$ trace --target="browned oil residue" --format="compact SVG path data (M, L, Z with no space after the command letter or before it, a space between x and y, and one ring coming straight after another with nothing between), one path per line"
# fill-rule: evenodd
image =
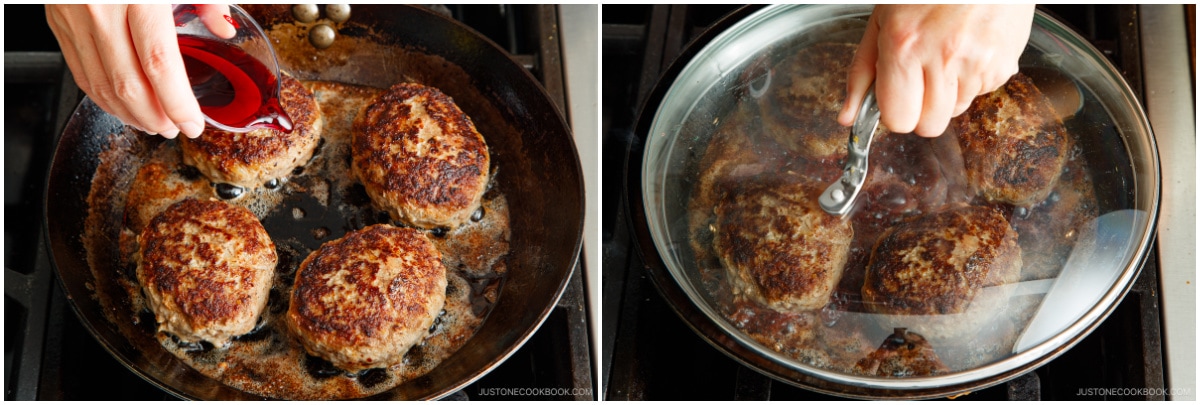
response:
M447 303L426 338L407 353L402 364L351 374L305 352L283 323L297 266L315 249L354 230L391 219L374 208L349 173L349 141L351 124L359 109L381 91L377 88L311 80L303 84L313 92L324 116L323 142L310 162L274 187L249 188L227 202L248 208L258 216L275 243L279 259L267 306L256 329L235 339L227 348L181 341L165 333L157 333L153 316L142 301L142 293L133 271L137 246L135 234L124 224L125 196L132 187L154 187L131 183L141 164L157 161L173 169L164 181L202 185L189 196L215 199L218 190L193 168L182 165L177 144L130 133L117 134L118 140L102 157L90 196L89 234L85 236L89 260L98 284L96 297L105 309L105 314L136 348L160 346L207 377L246 392L272 398L301 400L355 398L378 394L427 373L464 345L475 334L494 305L504 277L510 237L508 204L502 192L493 187L484 197L482 217L452 231L425 230L441 252L448 272Z
M804 158L764 135L758 106L743 102L719 119L692 175L699 175L688 205L689 246L694 254L699 283L729 323L748 337L775 352L808 365L845 374L862 374L854 366L877 348L893 331L865 308L861 292L872 251L882 233L919 214L935 212L956 202L997 205L1018 235L1023 257L1022 281L1057 277L1072 247L1088 232L1087 224L1097 216L1096 194L1091 171L1083 159L1070 159L1049 198L1028 208L992 203L975 196L962 180L950 175L963 170L951 166L945 146L908 134L890 134L876 139L871 151L871 171L859 202L849 215L854 234L847 262L837 286L824 308L790 314L776 311L738 294L712 244L719 229L713 208L717 200L714 183L735 181L742 182L805 178L823 186L837 180L844 161L834 158ZM1038 306L1041 295L1012 296L998 315L973 335L955 342L932 341L933 350L951 371L969 370L1011 355L1012 346ZM1081 155L1078 135L1070 134L1073 144L1072 155Z

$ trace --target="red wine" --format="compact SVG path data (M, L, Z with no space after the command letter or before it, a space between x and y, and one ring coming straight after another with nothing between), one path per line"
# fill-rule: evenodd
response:
M235 128L264 127L287 132L292 131L292 122L281 106L277 97L278 79L273 72L255 58L239 48L219 41L188 35L179 35L178 40L191 86L203 113L216 122Z

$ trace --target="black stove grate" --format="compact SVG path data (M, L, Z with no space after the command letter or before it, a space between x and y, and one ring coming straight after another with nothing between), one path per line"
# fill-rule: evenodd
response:
M73 312L55 277L46 246L43 221L44 187L53 151L65 122L83 96L66 69L54 38L45 23L43 6L6 6L8 27L23 27L22 36L34 39L5 47L5 377L5 400L172 400L177 399L124 367L94 339ZM512 392L495 388L565 388L574 390L541 391L583 394L539 399L591 399L596 387L593 377L582 260L578 262L561 300L529 342L485 376L445 399L517 399L490 394ZM558 14L556 6L472 6L430 7L475 29L507 51L541 81L561 111L565 111L564 71L558 40ZM9 34L9 42L19 37Z
M636 243L628 209L642 201L630 201L624 180L633 178L626 174L606 177L602 199L603 219L604 278L603 379L605 399L617 400L668 399L785 400L838 399L780 382L743 366L707 343L684 323L649 281L646 265L635 249ZM1131 291L1105 322L1072 349L1051 362L1005 383L971 393L964 398L982 400L1163 399L1162 394L1131 397L1101 397L1080 394L1087 388L1164 388L1156 252L1153 248ZM606 6L603 24L603 167L627 169L629 159L641 160L642 138L634 130L642 104L669 65L693 39L737 7L719 6L660 5L656 6ZM1041 8L1060 20L1067 23L1110 58L1140 98L1142 79L1136 6L1096 5L1058 5Z

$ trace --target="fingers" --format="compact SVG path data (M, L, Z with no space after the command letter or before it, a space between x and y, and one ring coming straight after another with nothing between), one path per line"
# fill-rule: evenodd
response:
M70 27L62 21L62 18L57 9L61 5L46 5L46 11L48 24L60 45L61 50L65 61L75 81L79 88L86 92L90 92L91 87L84 70L83 65L76 51L77 48L68 31Z
M105 89L108 82L94 39L89 35L76 35L62 44L65 58L80 88L103 110L115 116L123 122L151 134L158 133L147 129L130 114L123 104L113 100ZM79 66L75 68L71 68L72 65Z
M201 5L197 4L196 7L200 19L211 32L219 37L226 39L233 38L236 34L236 27L226 18L231 18L230 7L225 4L209 4Z
M972 76L960 76L957 88L958 90L957 99L952 116L956 117L962 114L969 108L975 97L981 93L981 87L978 79Z
M171 138L178 134L178 129L161 108L149 80L142 70L142 64L133 43L133 37L144 34L131 32L132 27L128 25L130 10L139 7L156 7L156 6L136 5L127 7L117 26L105 25L108 21L99 23L95 44L100 57L102 69L105 73L100 81L94 82L98 96L113 104L120 104L126 107L135 124L149 131Z
M128 44L128 30L125 17L126 5L53 5L47 7L47 21L59 42L69 69L80 86L98 106L130 125L151 133L157 133L171 127L165 120L148 124L144 113L133 113L128 100L144 100L146 91L140 90L138 69L136 62L122 69L114 69L113 65L121 65L121 55L132 59L133 49Z
M165 5L149 5L141 7L131 7L128 14L130 31L140 34L132 36L133 46L140 63L141 70L151 89L146 104L158 106L160 111L167 116L171 124L187 136L193 138L199 135L203 127L203 116L191 89L177 41L169 6Z
M1008 82L1009 79L1019 71L1019 68L1014 61L1011 67L1004 69L997 69L990 72L991 74L985 78L984 85L981 86L981 90L979 94L984 94L989 93L998 89Z
M914 130L921 115L926 89L925 78L920 61L912 59L912 53L906 50L909 45L884 37L880 37L880 47L896 50L898 52L881 52L877 63L876 80L876 94L881 115L880 122L890 130L899 133L908 133Z
M77 83L98 106L127 124L145 132L173 139L183 127L188 136L197 136L203 128L203 117L191 91L176 40L170 8L165 5L47 5L47 21L60 44L66 63Z
M875 80L875 68L878 55L878 27L874 14L869 19L865 34L857 49L849 71L849 75L847 79L847 96L841 110L838 115L837 121L844 126L849 126L853 124L864 97L870 86Z
M953 88L957 85L956 74L949 74L932 66L925 68L925 74L924 79L926 86L920 117L914 129L915 133L923 137L937 137L943 133L949 122L951 114L957 103L957 91Z
M881 115L881 124L896 132L914 132L921 136L934 137L942 133L952 117L964 113L977 95L991 92L1004 85L1019 68L1019 59L1027 44L1034 8L1029 5L1007 6L985 5L878 5L871 15L871 21L858 52L873 50L875 61L875 88ZM848 77L848 97L837 118L844 125L851 123L860 99L859 86L864 81L856 77L864 72L857 54Z

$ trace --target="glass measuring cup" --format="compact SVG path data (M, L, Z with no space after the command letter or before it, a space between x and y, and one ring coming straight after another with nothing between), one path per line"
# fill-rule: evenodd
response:
M288 132L292 130L292 121L280 104L280 86L278 62L274 51L260 25L237 5L228 5L228 13L219 16L208 6L181 4L172 7L181 52L192 89L208 124L219 129L231 132L246 132L258 128L268 128Z

